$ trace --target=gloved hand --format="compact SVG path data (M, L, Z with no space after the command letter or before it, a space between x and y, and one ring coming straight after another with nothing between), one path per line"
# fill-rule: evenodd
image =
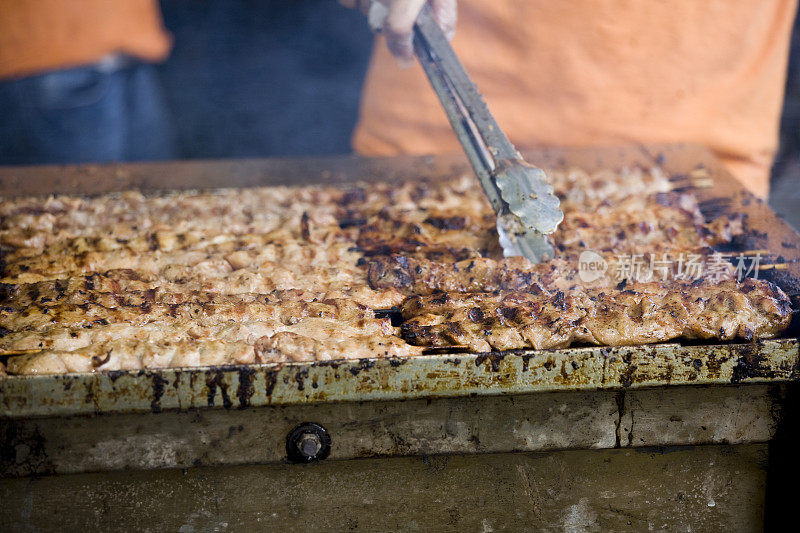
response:
M434 17L439 24L449 40L454 36L457 13L456 0L339 0L342 5L351 8L358 8L367 16L372 30L382 32L385 36L389 50L402 62L412 62L414 57L413 44L413 27L419 13L426 1L431 7Z

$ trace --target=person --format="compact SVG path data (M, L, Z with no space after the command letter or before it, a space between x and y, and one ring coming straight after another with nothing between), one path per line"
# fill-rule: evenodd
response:
M157 0L0 0L0 160L0 164L62 163L93 161L168 159L175 155L175 140L164 97L153 64L166 58L171 48L171 37L163 27Z
M771 164L776 151L792 24L798 0L683 0L632 2L628 0L461 0L458 4L458 28L452 44L504 131L517 146L590 146L635 143L695 142L709 147L736 177L758 196L767 196ZM372 10L372 25L382 28L388 46L375 46L362 96L359 119L352 141L357 153L374 156L455 152L461 149L420 66L398 69L397 58L408 65L413 57L411 42L413 23L425 0L382 0L383 9L366 0L340 0L346 6ZM447 32L456 26L455 0L428 0L438 21Z

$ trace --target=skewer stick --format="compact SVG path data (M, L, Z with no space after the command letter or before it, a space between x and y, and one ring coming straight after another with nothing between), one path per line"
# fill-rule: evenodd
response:
M696 180L703 179L710 179L710 173L708 169L704 167L698 167L689 172L689 177Z
M0 350L0 356L24 355L28 354L32 354L41 352L43 350L37 349L27 349L25 350Z
M774 264L765 264L759 265L758 269L761 270L784 270L788 269L788 264L784 263L776 263Z
M714 181L710 178L706 178L704 179L698 179L693 181L693 186L696 188L710 188L714 186Z

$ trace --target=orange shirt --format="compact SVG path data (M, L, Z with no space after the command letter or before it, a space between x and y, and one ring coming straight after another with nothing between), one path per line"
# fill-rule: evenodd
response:
M712 148L730 170L758 195L767 195L770 167L776 149L791 29L798 0L460 0L457 30L453 46L484 95L499 124L517 146L583 146L635 142L696 142ZM362 99L360 118L352 143L358 152L371 155L420 154L460 151L460 147L419 65L402 71L381 42L375 48Z
M51 70L93 63L114 52L122 52L151 61L163 60L171 49L171 38L163 27L157 0L0 0L0 79L25 76Z

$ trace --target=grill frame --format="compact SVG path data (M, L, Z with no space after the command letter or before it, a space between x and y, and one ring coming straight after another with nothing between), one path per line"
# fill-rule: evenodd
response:
M442 353L409 358L301 363L32 376L0 377L0 417L14 419L69 415L155 412L202 408L225 409L267 406L444 397L485 396L542 392L661 387L696 384L715 385L750 382L779 383L797 380L800 352L795 323L783 338L747 343L709 345L676 343L613 348L599 347L501 353ZM93 195L134 188L147 192L273 185L328 185L358 181L393 181L423 176L435 180L470 171L464 159L456 156L363 159L356 157L210 161L38 167L8 167L0 169L0 197L57 194ZM660 165L667 174L675 176L676 187L693 188L706 214L739 213L746 215L746 232L733 246L739 250L769 250L768 257L782 267L761 274L780 286L791 296L794 310L800 308L800 237L760 200L744 190L707 149L693 145L654 145L607 148L527 150L526 159L544 168L575 166L591 171L637 165ZM703 180L692 178L702 168Z

